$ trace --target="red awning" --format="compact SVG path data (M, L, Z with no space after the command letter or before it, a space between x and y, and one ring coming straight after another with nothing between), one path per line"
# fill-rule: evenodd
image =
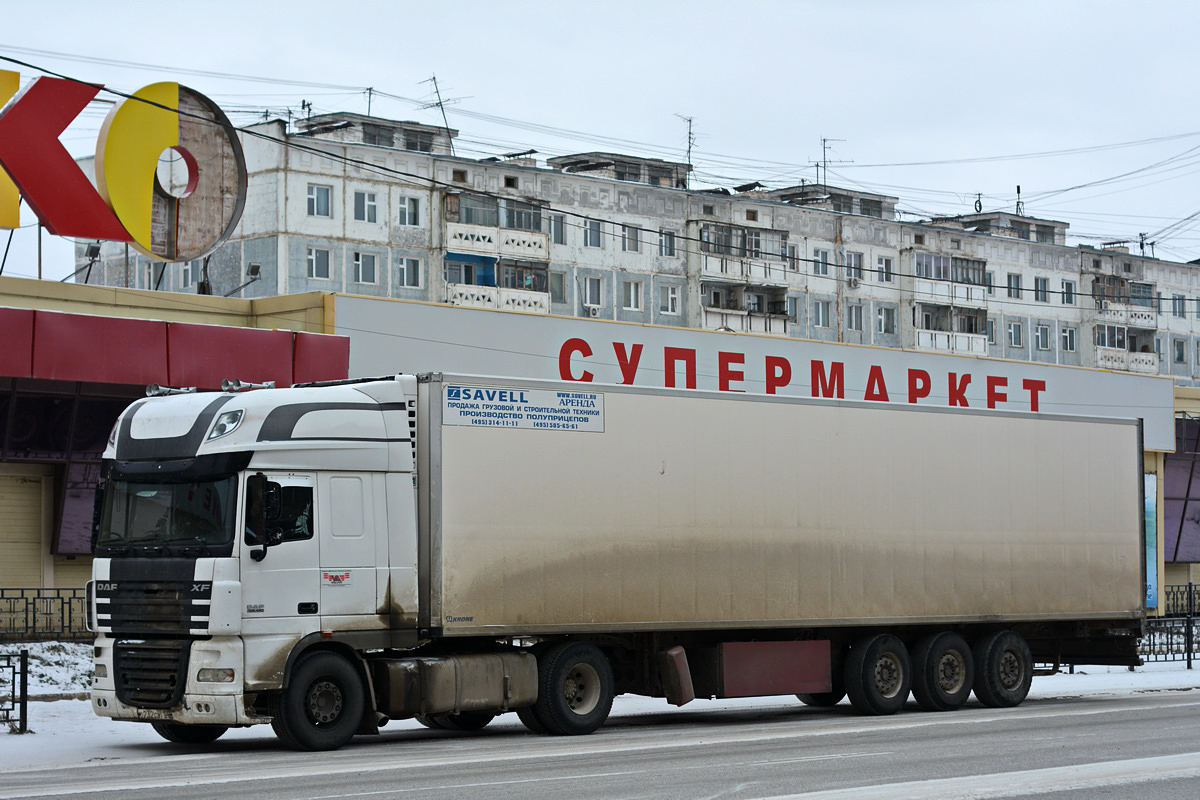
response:
M38 310L0 308L0 377L35 378L53 380L136 385L155 384L217 389L225 378L256 382L274 380L280 387L300 382L347 378L349 365L349 339L345 337L299 332L84 315Z

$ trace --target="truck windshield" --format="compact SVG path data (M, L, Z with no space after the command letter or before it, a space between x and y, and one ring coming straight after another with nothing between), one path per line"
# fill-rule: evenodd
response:
M96 547L96 556L178 557L231 556L234 541L237 481L235 475L211 479L180 482L141 482L117 480L111 481L106 488Z

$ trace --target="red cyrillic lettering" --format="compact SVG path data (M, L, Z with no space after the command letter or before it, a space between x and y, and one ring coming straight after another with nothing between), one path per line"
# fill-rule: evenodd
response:
M776 394L778 389L786 387L790 383L792 370L789 360L783 357L773 356L767 356L765 360L766 372L766 394Z
M681 361L685 363L685 374L686 388L695 389L697 385L696 350L689 348L664 347L665 367L665 384L667 388L676 388L676 375L675 368L677 363Z
M869 372L865 395L865 400L887 402L889 399L889 395L887 390L882 367L878 365L871 365Z
M812 397L831 397L844 398L844 362L831 362L829 374L826 375L824 362L818 361L811 361L811 371Z
M628 385L634 385L637 369L644 346L640 343L632 345L631 349L627 353L625 344L620 342L613 342L613 346L622 375L622 383Z
M960 406L967 407L969 404L966 397L966 390L972 379L970 373L960 376L952 371L949 375L949 384L948 393L950 406Z
M929 375L925 370L912 369L908 369L908 403L915 404L919 399L928 397L931 391L931 380Z
M1046 381L1035 379L1025 379L1023 382L1023 388L1030 392L1030 410L1034 412L1039 411L1039 393L1046 390Z
M994 409L998 403L1007 401L1007 393L1001 390L1007 387L1008 382L1007 378L999 376L988 376L986 379L987 395L987 408Z
M719 387L720 391L728 391L741 392L745 389L732 389L730 385L731 381L744 382L744 371L730 368L734 365L744 365L745 355L741 353L718 352Z
M593 381L594 375L585 369L579 378L574 377L571 370L571 359L573 354L577 353L583 357L590 357L593 353L591 347L585 340L578 338L571 338L564 342L559 352L559 364L560 378L563 380L589 382Z

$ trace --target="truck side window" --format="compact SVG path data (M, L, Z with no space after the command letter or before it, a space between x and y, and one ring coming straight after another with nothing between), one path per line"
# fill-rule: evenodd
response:
M251 491L247 501L245 541L247 545L270 544L309 539L313 538L313 490L311 486L292 486L272 484L271 488L278 492L278 506L269 502L265 515L261 507L262 501L257 493ZM265 520L266 537L259 529L260 520Z

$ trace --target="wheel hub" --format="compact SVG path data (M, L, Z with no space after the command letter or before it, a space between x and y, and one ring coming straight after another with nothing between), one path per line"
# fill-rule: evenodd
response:
M948 694L956 694L962 687L965 680L965 666L961 658L955 653L945 653L939 661L937 671L937 677L940 688Z
M592 667L586 664L579 664L569 671L564 681L564 697L571 710L577 714L583 715L588 713L595 708L599 700L600 688L599 676Z
M310 688L308 695L307 711L311 719L318 724L327 724L336 720L342 711L343 703L343 697L340 688L333 682L326 680L321 680L314 683Z
M1023 677L1021 661L1016 654L1011 651L1005 651L999 662L999 681L1006 690L1012 690L1020 684Z
M874 669L874 678L877 691L884 697L893 697L898 693L902 680L902 669L897 659L892 654L887 654L877 660Z

